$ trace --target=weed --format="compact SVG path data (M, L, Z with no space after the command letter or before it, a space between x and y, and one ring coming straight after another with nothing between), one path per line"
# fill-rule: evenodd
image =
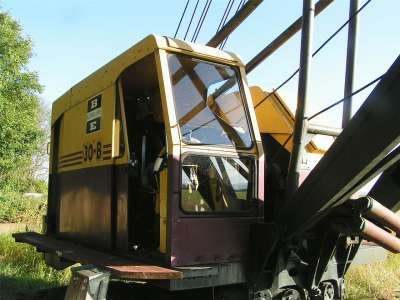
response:
M59 286L68 284L70 277L70 270L57 271L47 266L46 265L41 254L37 252L34 247L24 244L15 243L13 239L10 235L0 235L0 294L7 294L13 291L23 292L24 291L35 290Z
M27 197L23 197L21 194L15 193L0 193L0 223L23 223L32 225L37 228L41 222L42 218L46 211L46 196L39 199L32 199Z
M374 299L387 300L398 299L400 287L400 256L389 255L386 261L367 265L357 265L351 266L346 276L346 291L347 299Z

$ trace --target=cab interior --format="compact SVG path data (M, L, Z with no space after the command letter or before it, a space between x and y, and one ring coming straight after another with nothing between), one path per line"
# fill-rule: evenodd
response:
M158 157L162 158L166 143L166 136L161 105L160 92L154 53L143 58L126 69L122 74L120 78L123 96L129 153L128 180L128 230L130 249L136 251L156 249L159 243L159 223L157 194L158 188L157 174L160 170L161 165L154 169Z

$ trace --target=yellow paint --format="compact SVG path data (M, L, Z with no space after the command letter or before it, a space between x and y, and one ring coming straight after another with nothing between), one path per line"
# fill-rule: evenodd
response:
M120 156L120 136L121 124L120 120L114 119L112 125L113 125L112 130L113 128L112 137L112 158L116 158L116 157Z
M104 160L112 154L102 154L108 150L103 148L104 145L111 145L109 149L111 152L113 140L112 138L115 103L115 86L110 86L95 96L102 95L100 130L89 134L86 133L88 101L94 97L88 98L64 112L61 124L59 152L59 172L65 171L110 164L112 159ZM82 158L80 161L82 163L68 166L68 163L64 163L67 158L62 158L80 151ZM89 148L94 150L91 154L85 153ZM100 155L97 154L99 145L101 146Z
M156 52L157 72L160 79L161 96L164 117L168 117L165 121L171 127L171 131L167 130L168 147L179 141L177 130L173 129L177 122L170 116L173 108L167 101L165 96L170 87L165 90L164 81L168 76L161 71L162 63L167 64L159 60L161 56L165 61L165 51L186 54L199 58L210 59L214 61L228 64L243 68L243 64L238 56L228 52L205 46L154 35L150 35L145 38L78 83L65 93L53 103L52 112L52 125L62 117L61 127L59 156L64 156L81 150L84 155L84 145L93 147L99 142L112 145L111 154L114 160L93 159L90 163L86 162L81 165L62 166L58 171L66 171L95 166L99 166L113 163L118 164L124 164L128 162L129 145L127 141L126 130L124 130L125 142L125 154L121 157L117 157L118 147L115 143L119 140L115 134L115 98L116 83L120 92L121 101L121 115L124 116L123 97L121 88L118 79L122 72L128 67L149 54ZM101 131L86 135L86 124L87 102L94 97L102 93L102 106ZM123 116L119 126L126 129L126 123ZM174 140L171 136L171 132L176 136Z
M289 152L291 152L293 147L293 138L291 137L288 142L286 142L290 135L292 134L294 126L294 116L283 100L276 91L272 94L264 91L258 86L252 86L250 90L252 97L259 129L261 133L268 133L283 146L285 143L285 149ZM309 142L306 146L306 151L312 153L324 153L324 151L316 146L313 142Z
M73 87L53 103L52 114L52 124L68 109L87 98L91 97L103 90L109 86L115 84L119 76L126 68L147 55L159 49L163 49L168 51L186 54L200 58L211 59L216 62L221 62L239 66L243 66L243 64L238 56L228 52L219 50L214 48L169 38L154 35L150 35L139 42L84 79Z
M127 164L129 157L129 148L122 87L119 78L125 69L146 56L151 54L155 55L157 72L160 86L160 98L162 105L162 112L157 113L164 122L167 136L167 154L177 155L187 147L181 144L179 130L177 123L173 103L172 89L167 68L167 52L171 52L183 54L198 58L226 64L238 67L242 75L245 75L244 65L238 56L231 53L214 48L158 36L150 35L84 79L74 86L53 103L52 112L52 144L54 144L54 124L60 119L60 137L59 154L62 163L56 172L61 172L114 164ZM157 196L155 209L160 218L160 244L159 249L161 253L167 253L167 217L168 171L165 169L160 172L160 191ZM102 95L101 114L101 130L88 134L86 130L88 107L88 102L98 95ZM237 150L223 147L191 146L190 151L194 152L199 151L207 151L218 152L222 154L235 154ZM86 150L89 146L95 149L100 142L103 151L99 157L94 152L91 160L87 159ZM250 111L252 126L255 130L256 146L261 145L254 112ZM256 156L262 154L262 147L255 147L240 152ZM119 156L120 129L122 131L125 144L125 151L123 155ZM75 157L83 156L79 164L75 164L76 160L72 159L72 166L65 162L70 156ZM117 104L121 113L121 118L115 117ZM247 98L249 94L246 82L242 81ZM119 95L119 104L116 100L117 91ZM50 160L52 161L53 153Z
M125 111L124 100L123 91L122 87L121 80L118 80L116 84L118 89L119 98L120 112L120 130L123 130L122 134L123 134L125 150L123 155L114 159L114 161L116 165L122 164L126 164L128 162L129 156L129 145L128 140L127 127L125 115Z
M156 211L159 210L160 220L160 240L159 251L162 253L166 253L167 226L167 204L168 182L168 174L167 169L163 169L160 173L159 178L160 176L160 187L159 200L157 205L156 203Z

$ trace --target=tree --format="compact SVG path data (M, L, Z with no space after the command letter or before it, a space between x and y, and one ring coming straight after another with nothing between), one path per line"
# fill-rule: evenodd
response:
M23 36L21 26L7 13L0 11L0 190L11 189L22 191L28 189L30 179L28 175L31 165L32 158L38 150L43 142L44 133L40 126L40 116L41 108L39 95L42 89L39 83L37 74L28 69L28 64L32 54L32 43L30 39Z

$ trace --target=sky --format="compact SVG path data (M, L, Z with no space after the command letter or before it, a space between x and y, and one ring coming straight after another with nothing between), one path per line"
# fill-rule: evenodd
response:
M49 105L73 85L146 36L152 33L169 36L173 36L187 0L154 1L114 0L73 0L65 1L43 0L0 0L1 9L7 11L22 25L24 34L33 40L34 46L30 69L38 72L40 81L45 90L41 96L44 102ZM372 0L360 14L357 56L355 75L355 88L360 87L384 73L398 56L400 48L400 16L400 0ZM230 36L225 49L234 52L247 62L302 14L302 0L264 0L252 15ZM343 97L346 51L347 27L312 60L307 113L310 115ZM277 86L299 66L300 32L288 42L252 72L248 76L249 84L262 86L265 90L270 90ZM337 0L315 19L313 41L314 50L348 18L349 0ZM215 33L228 0L213 0L197 41L205 44ZM297 90L297 76L280 91L290 108L295 109ZM341 106L314 120L319 124L337 126L341 125ZM177 38L183 38L191 14L197 0L190 0L187 12ZM189 41L206 0L199 0L199 6L188 34ZM372 87L354 97L353 107L355 111L371 91ZM233 6L232 15L240 1L236 0ZM360 6L366 1L360 0Z

